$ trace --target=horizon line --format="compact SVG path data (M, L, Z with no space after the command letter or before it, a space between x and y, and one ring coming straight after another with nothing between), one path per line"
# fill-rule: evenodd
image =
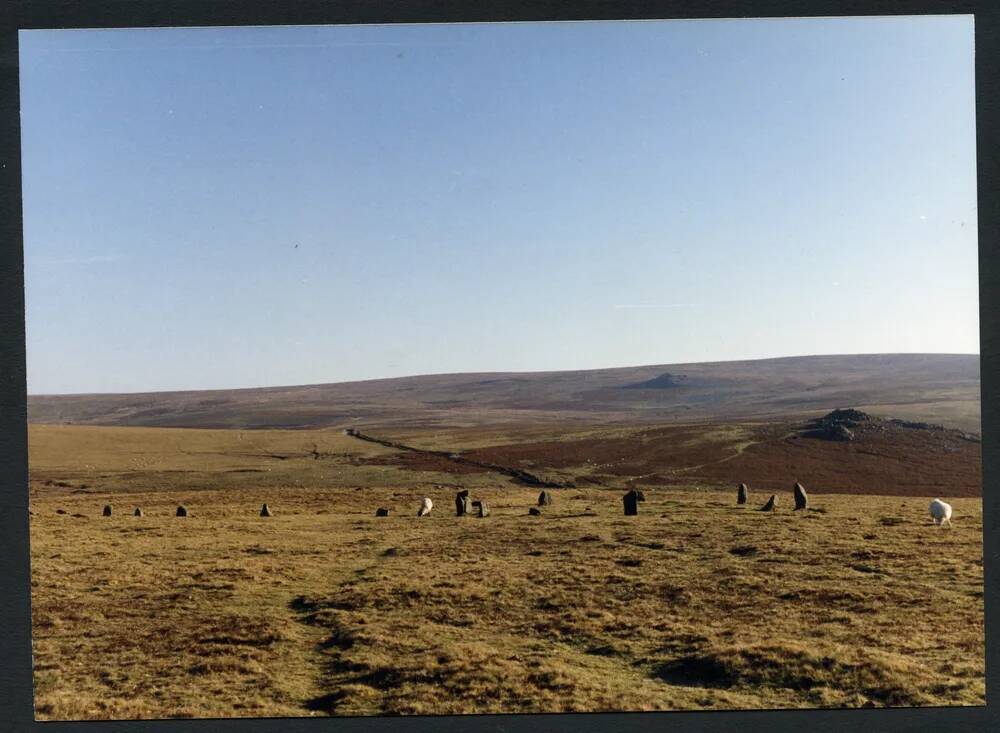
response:
M376 377L326 382L228 387L159 389L121 392L64 392L26 393L26 398L147 395L154 394L199 393L287 389L421 378L426 377L457 376L466 375L529 374L538 375L609 371L619 369L637 369L659 367L724 364L811 358L871 356L972 356L981 357L981 352L922 352L873 352L806 354L719 360L673 362L573 369L511 370L434 372L387 377Z

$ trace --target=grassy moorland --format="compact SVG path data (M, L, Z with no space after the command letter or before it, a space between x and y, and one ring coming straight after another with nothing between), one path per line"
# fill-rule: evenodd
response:
M548 477L598 477L594 483L553 490L555 504L530 517L539 490L513 484L502 476L349 438L334 431L215 431L32 425L30 429L32 569L36 711L40 719L271 716L984 704L982 508L978 497L952 499L955 527L938 529L927 516L928 497L834 493L811 483L811 509L793 513L789 480L782 486L776 514L755 511L774 490L752 484L750 506L736 507L734 482L709 476L642 486L647 496L638 517L622 517L620 496L630 476L572 462L575 450L552 453L553 429L533 433L523 455L514 455L509 434L426 433L424 444L494 452L487 457L513 459ZM491 506L488 518L454 517L454 490L462 485ZM732 445L746 443L745 428L707 428L704 443L724 443L720 471ZM620 428L561 436L571 443L602 438L655 439ZM422 496L435 500L430 517L415 517ZM960 449L945 443L941 456L962 456ZM187 505L190 517L173 517L177 504ZM387 519L373 516L380 505L392 510ZM257 516L266 500L276 516ZM420 443L418 430L398 438Z

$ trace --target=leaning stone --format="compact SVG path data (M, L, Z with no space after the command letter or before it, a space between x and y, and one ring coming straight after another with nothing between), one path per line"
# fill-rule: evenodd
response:
M774 511L776 504L776 495L772 495L768 500L763 507L761 507L760 511Z
M144 515L143 510L140 508L136 507L134 511L133 515L137 517L143 517Z
M417 515L419 517L425 516L431 512L433 505L433 503L430 498L426 497L423 499Z
M737 504L742 505L746 504L748 500L748 486L744 483L740 483L738 489Z
M546 506L552 504L552 498L551 494L547 491L543 491L539 494L538 501L538 506Z
M533 507L529 508L529 514L531 515L538 516L542 514L541 510L536 507Z
M375 517L384 517L389 516L389 509L381 507L376 510Z
M807 508L808 504L808 497L804 488L800 483L796 482L793 489L795 504L795 510L799 510Z
M188 513L187 509L182 505L177 507L176 514L177 517L187 517Z
M260 511L260 517L269 517L274 516L269 508L267 503L264 503Z
M111 505L105 505L103 511L103 516L108 517L112 516L112 509Z
M627 516L634 516L638 514L638 502L644 500L640 498L640 492L636 490L631 490L622 497L622 499L624 506L624 514Z
M469 513L469 492L468 489L457 492L455 501L456 503L456 516L464 516Z

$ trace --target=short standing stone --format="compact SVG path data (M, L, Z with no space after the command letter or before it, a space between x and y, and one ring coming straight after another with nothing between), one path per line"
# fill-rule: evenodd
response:
M538 506L546 506L552 504L552 498L551 494L547 491L543 491L539 494L538 501Z
M182 505L177 507L176 514L177 517L188 517L188 510Z
M142 508L136 507L133 514L137 517L143 517L144 515Z
M381 507L376 510L375 517L385 517L389 516L389 509L387 508Z
M795 504L795 510L806 509L808 504L808 497L804 488L800 483L796 482L793 489Z
M748 486L744 483L740 483L738 488L738 492L737 501L738 505L743 505L747 503L748 499Z
M267 503L264 503L260 511L260 517L269 517L273 516L273 515Z
M464 516L469 513L469 490L463 490L458 492L457 492L455 501L456 503L456 516Z
M529 514L531 515L538 516L542 514L541 510L536 507L530 507L529 510Z
M627 516L634 516L638 514L638 502L642 500L640 497L640 492L635 490L631 490L622 497L622 499L624 506L624 514Z
M418 511L418 517L424 516L430 513L433 507L433 503L430 498L426 497L422 501L421 505Z
M489 509L487 503L484 501L479 501L475 503L478 505L478 517L483 518L489 516Z
M105 505L103 509L103 516L108 517L112 516L112 509L111 505Z
M776 495L772 495L765 504L760 510L765 512L770 511L774 511L776 504Z

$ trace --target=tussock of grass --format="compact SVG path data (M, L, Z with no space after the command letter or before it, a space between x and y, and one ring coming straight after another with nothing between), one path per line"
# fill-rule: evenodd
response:
M898 517L883 517L879 519L879 523L881 526L890 527L900 525L905 523L905 519Z
M828 649L823 654L814 648L791 643L735 647L725 647L668 661L658 666L654 672L661 679L675 685L757 690L763 688L808 692L824 688L824 700L836 699L838 690L842 699L859 694L872 701L885 706L916 706L930 704L944 690L954 691L962 686L935 684L932 676L921 666L896 655L857 652L846 649Z

